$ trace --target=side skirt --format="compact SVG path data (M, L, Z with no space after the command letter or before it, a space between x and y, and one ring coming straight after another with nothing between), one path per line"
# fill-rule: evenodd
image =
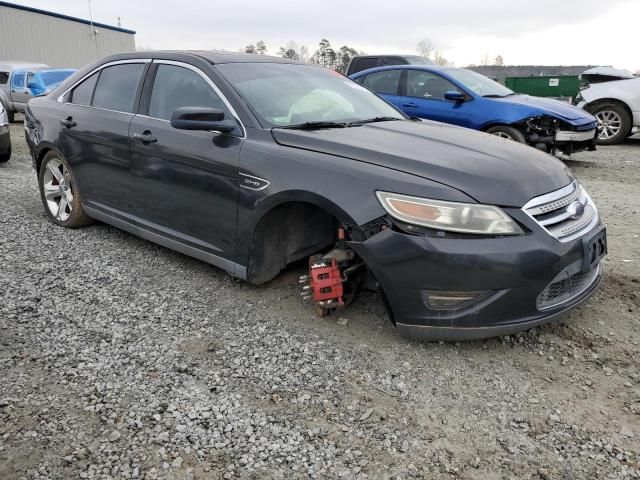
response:
M103 212L87 205L82 206L88 216L152 242L205 262L222 269L234 276L242 280L246 280L247 276L247 267L194 247L139 226L128 221Z

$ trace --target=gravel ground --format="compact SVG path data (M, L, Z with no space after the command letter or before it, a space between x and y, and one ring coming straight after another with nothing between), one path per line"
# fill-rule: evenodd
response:
M537 328L521 335L460 344L414 342L399 338L375 295L364 294L341 316L321 320L298 298L294 268L263 288L251 287L212 267L99 223L81 230L64 230L46 221L19 123L12 126L15 153L10 163L0 166L0 190L4 206L0 213L0 479L117 478L283 478L640 479L640 275L640 139L578 155L568 163L593 196L608 226L610 247L603 287L588 303L565 318L564 323Z

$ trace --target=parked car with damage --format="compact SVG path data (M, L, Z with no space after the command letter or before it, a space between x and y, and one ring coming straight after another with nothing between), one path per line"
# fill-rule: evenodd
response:
M309 262L300 288L321 316L348 306L360 288L377 289L401 335L431 339L467 339L510 334L554 319L586 300L598 287L602 274L601 259L606 253L606 234L594 202L563 162L543 152L491 135L431 121L414 121L359 84L328 69L267 56L202 52L142 52L112 56L81 70L48 96L32 99L25 114L26 137L37 174L44 210L53 224L73 228L99 220L211 264L255 285L266 283L295 261Z
M594 115L598 121L598 142L603 145L612 145L620 143L626 138L634 133L634 128L640 128L640 78L634 76L628 71L603 67L597 67L584 72L581 77L587 82L587 86L580 91L575 101L576 105Z
M558 151L567 155L584 150L595 150L597 120L588 113L571 105L555 100L514 93L513 91L481 74L467 69L451 67L410 65L404 66L381 67L360 72L350 77L379 95L410 116L439 121L486 132L540 149L552 154Z
M26 87L26 75L20 75L16 78L13 78L13 73L17 70L26 70L34 71L50 67L46 64L17 61L0 62L0 102L4 107L6 111L10 122L14 121L15 111L22 112L26 103L31 96Z
M10 127L7 113L3 106L0 103L0 163L4 163L8 161L11 157L12 150L10 134Z

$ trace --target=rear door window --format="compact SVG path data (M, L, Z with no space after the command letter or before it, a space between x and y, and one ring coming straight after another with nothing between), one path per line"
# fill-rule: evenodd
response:
M377 72L366 76L362 84L373 92L377 93L393 95L398 95L398 90L401 74L401 70L387 70L385 71Z
M191 69L173 65L160 64L156 74L149 104L149 116L169 121L174 110L180 107L193 106L213 108L225 111L226 116L229 117L229 113L223 101L203 77Z
M92 75L88 78L83 81L76 87L72 90L71 95L69 101L74 104L87 106L91 105L94 90L99 76L99 72Z
M99 108L128 113L132 113L134 109L134 103L138 86L144 67L144 63L129 63L112 66L102 69L94 92L92 106Z
M25 84L25 80L26 74L27 73L21 72L14 74L11 81L11 88L14 89L20 89L24 88Z
M9 77L9 73L7 72L0 72L0 85L4 85L7 84Z

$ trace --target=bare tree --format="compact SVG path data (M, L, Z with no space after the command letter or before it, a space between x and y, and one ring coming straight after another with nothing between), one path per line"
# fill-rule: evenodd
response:
M486 66L490 64L489 55L488 53L484 53L481 58L480 61L480 65L482 66Z
M256 47L252 44L248 44L244 49L244 53L247 53L252 54L256 53Z
M417 52L422 56L430 59L432 55L436 49L436 45L428 38L423 38L417 45Z
M504 66L504 60L502 56L503 55L497 55L494 61L494 65L497 66Z
M442 66L446 66L450 64L450 63L444 56L443 52L435 50L434 55L433 61L438 65Z

